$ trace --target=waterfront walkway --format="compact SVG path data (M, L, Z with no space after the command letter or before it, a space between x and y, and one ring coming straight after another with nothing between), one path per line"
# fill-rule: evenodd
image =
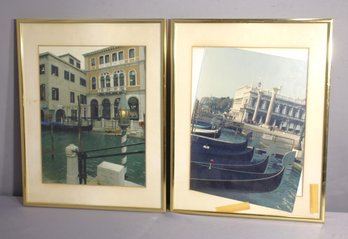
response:
M297 142L300 140L300 136L275 129L272 129L272 130L266 127L255 125L245 123L243 129L246 131L254 131L266 134L273 136L289 139L294 141Z

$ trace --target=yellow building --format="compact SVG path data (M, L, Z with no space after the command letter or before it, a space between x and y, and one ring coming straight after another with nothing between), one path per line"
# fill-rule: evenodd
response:
M84 54L86 75L88 88L87 103L89 107L86 114L93 119L100 119L109 120L118 118L118 106L121 94L124 90L130 109L130 119L137 122L144 121L145 109L145 47L141 46L114 46Z

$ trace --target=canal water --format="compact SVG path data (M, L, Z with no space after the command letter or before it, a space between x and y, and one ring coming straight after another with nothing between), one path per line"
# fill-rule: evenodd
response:
M42 130L42 179L44 183L59 183L66 184L66 166L67 164L65 152L65 148L70 144L78 145L78 137L77 133L71 132L54 132L53 143L54 141L54 159L51 155L52 149L51 136L50 131ZM88 150L100 148L111 147L121 145L121 141L120 136L111 135L92 131L90 132L81 132L81 146L80 150ZM128 155L127 170L127 180L137 184L145 186L146 181L145 168L145 156L143 152L142 154ZM122 156L112 156L114 157L87 159L87 175L91 177L96 177L97 171L97 165L104 161L119 164L121 164ZM106 150L88 154L90 155L97 155L106 154L121 153L121 149ZM144 142L144 139L128 137L127 145L128 144ZM144 150L145 146L143 145L129 146L126 151Z
M289 212L292 212L296 198L297 190L301 173L300 170L293 168L286 169L283 176L282 182L276 190L269 192L237 192L223 189L205 188L193 188L191 189L219 196L233 199L271 208ZM253 132L252 140L248 144L265 151L270 155L268 165L264 173L271 173L279 170L281 166L281 160L273 154L284 154L287 152L291 151L293 142L285 139L263 139L262 133ZM233 142L241 142L244 137L235 134L232 130L224 129L220 137L222 139ZM254 161L258 161L258 157L254 157Z

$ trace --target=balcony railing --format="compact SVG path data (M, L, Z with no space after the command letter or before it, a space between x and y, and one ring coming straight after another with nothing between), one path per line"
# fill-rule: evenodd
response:
M109 67L110 66L114 66L130 63L135 62L141 59L138 57L133 57L135 58L130 58L121 60L113 61L107 62L109 63L99 64L98 66L99 70L101 68Z
M126 87L124 86L120 86L118 87L109 87L99 88L98 90L98 94L115 94L119 93L124 90L126 90Z

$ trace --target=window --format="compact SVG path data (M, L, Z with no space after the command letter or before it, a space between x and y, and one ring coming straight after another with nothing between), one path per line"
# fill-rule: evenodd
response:
M70 78L71 82L75 82L75 75L72 73L70 73Z
M79 98L81 104L87 104L87 97L88 96L84 95L81 94Z
M69 58L69 63L73 65L74 65L74 60L71 58Z
M118 54L114 53L112 55L112 60L113 62L117 61L117 55Z
M95 90L96 88L96 79L94 76L92 79L92 90Z
M101 84L101 88L105 88L105 80L104 76L101 76L100 82Z
M106 87L110 87L110 76L108 75L106 75Z
M70 92L70 103L75 103L75 93L74 92Z
M119 75L120 81L120 86L124 86L124 73L120 73Z
M131 86L135 86L136 84L136 74L134 70L133 70L129 72L129 85Z
M105 63L109 63L110 61L110 56L109 55L105 55Z
M91 66L95 66L95 58L91 58Z
M81 67L81 66L80 62L76 62L76 67L80 69Z
M54 100L58 101L59 99L59 88L54 88L53 86L52 91L52 100Z
M125 52L122 51L118 52L118 60L120 60L120 61L124 59L124 53Z
M45 84L41 84L40 87L40 100L46 100L46 99Z
M104 58L105 57L101 56L99 58L99 64L104 64Z
M80 78L80 84L81 86L85 86L86 88L86 80L84 78Z
M118 87L119 85L118 78L118 74L115 73L113 77L114 85L114 87Z
M70 74L68 71L64 70L64 79L69 80L69 76Z
M51 75L59 76L58 69L58 67L54 65L51 65Z
M131 49L129 49L129 58L134 58L135 56L135 49L133 48Z
M40 71L40 75L45 74L45 65L44 64L40 64L39 71Z

